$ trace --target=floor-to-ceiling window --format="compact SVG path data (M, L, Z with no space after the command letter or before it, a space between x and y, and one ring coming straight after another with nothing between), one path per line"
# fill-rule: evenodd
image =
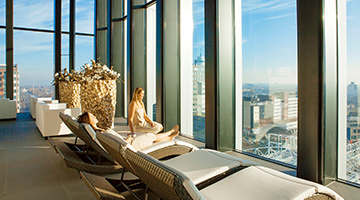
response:
M298 106L297 89L297 28L296 1L260 1L242 0L242 76L242 146L242 151L273 159L293 165L297 165L297 110Z
M54 93L54 89L51 82L54 72L54 34L50 31L54 31L54 2L42 0L33 1L19 0L14 0L13 4L14 12L14 33L13 37L14 51L14 66L16 66L16 70L14 70L14 74L17 72L16 80L20 79L16 84L14 80L14 88L19 84L19 90L15 92L14 99L19 97L20 105L20 112L27 112L29 109L29 95L53 97Z
M69 53L70 55L69 48L70 43L69 39L69 35L70 17L70 0L62 0L62 4L61 13L62 17L61 18L61 32L62 30L61 39L61 68L64 69L70 70L69 65Z
M147 106L146 104L147 110L147 114L151 120L156 120L156 5L152 4L150 7L146 8L146 59L147 81L147 91L146 98ZM147 0L147 2L151 2L151 0Z
M75 6L76 10L75 15L75 30L76 34L75 39L75 64L74 68L76 71L80 70L82 66L86 63L91 63L91 59L94 59L94 36L93 38L94 32L94 0L77 0Z
M193 119L193 132L192 134L193 138L203 141L205 141L205 67L206 69L205 60L205 44L204 19L204 0L199 0L197 1L193 1L193 18L194 22L193 35L193 51L192 74L192 99L193 107L192 105Z
M338 177L342 179L360 184L360 131L359 108L359 91L358 86L360 82L359 74L360 70L359 65L360 65L359 58L360 51L359 47L360 41L358 34L360 30L360 17L359 13L360 5L360 1L352 1L338 0L338 9L339 15L338 28L338 32L339 78L339 131L338 136L339 140L338 169Z
M53 76L55 72L54 61L54 51L55 47L54 43L55 23L55 1L37 0L33 1L19 0L13 0L13 22L14 30L12 39L14 47L13 53L14 69L14 98L18 103L18 112L25 112L29 111L29 98L31 94L40 97L54 97ZM77 55L75 56L78 60L74 69L79 70L86 60L94 59L94 1L76 1L78 8L76 15L79 17L75 20L71 20L71 12L70 0L61 0L61 28L61 39L61 57L62 69L67 68L69 71L71 56L72 58L70 47L72 43L69 33L71 32L70 26L72 21L79 26L76 33L77 41L74 47L77 51ZM12 1L0 1L0 35L5 39L0 39L0 44L4 50L0 57L1 64L5 66L6 62L11 62L5 60L5 40L6 20L5 16L6 8L6 2ZM80 28L81 26L86 28ZM83 24L90 23L87 25Z
M6 47L6 32L5 28L6 20L6 8L5 10L6 2L4 1L0 1L0 98L4 98L6 97L5 90L5 75L6 63L5 65L6 59L5 53Z

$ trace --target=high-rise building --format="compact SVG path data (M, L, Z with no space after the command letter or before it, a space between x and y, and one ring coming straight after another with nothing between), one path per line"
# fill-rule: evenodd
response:
M16 63L14 66L13 73L14 91L13 89L14 96L14 100L16 100L17 104L17 112L20 112L20 78L19 73L18 66ZM6 65L4 64L0 64L0 98L6 98L6 92L7 94L6 87Z
M201 116L205 116L205 61L204 57L200 55L194 60L193 69L193 114L196 115Z
M298 105L298 101L297 94L293 92L289 93L290 92L275 92L273 96L274 108L274 123L285 128L289 130L293 129L297 129L297 121Z
M357 84L355 82L351 82L347 87L347 104L349 109L348 112L348 116L358 116L358 99L359 101L358 94L359 96L358 91Z

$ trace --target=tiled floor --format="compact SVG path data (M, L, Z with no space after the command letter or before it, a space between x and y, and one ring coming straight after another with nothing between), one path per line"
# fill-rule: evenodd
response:
M17 116L16 122L15 120L0 121L0 200L37 199L57 199L61 200L68 199L95 199L90 191L81 179L77 171L73 169L67 168L55 151L51 146L48 141L43 139L34 122L31 118L29 113L22 113Z
M89 199L95 199L91 192L80 178L79 173L75 170L67 167L62 160L49 143L48 140L43 139L29 113L19 113L16 120L0 121L0 200L37 199L72 199L76 200ZM360 189L346 184L335 182L328 186L337 192L347 200L356 199L360 196ZM294 175L296 170L234 152L226 152L230 154L245 159L253 161L265 166ZM115 118L115 131L128 130L125 119L121 118ZM204 147L204 144L184 137L178 137L178 139L188 142L200 147ZM126 199L134 199L124 193Z

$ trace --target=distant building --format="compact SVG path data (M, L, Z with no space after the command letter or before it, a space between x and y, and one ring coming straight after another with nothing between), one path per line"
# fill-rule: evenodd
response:
M267 95L258 95L254 98L246 97L243 98L243 127L249 130L254 130L257 128L272 124L276 125L283 128L284 130L295 131L297 130L298 99L296 93L282 92L275 92L271 97Z
M193 67L193 114L196 115L201 116L205 116L205 61L204 57L200 54L194 62Z
M359 117L354 117L350 116L352 117L348 117L347 122L347 139L351 142L355 142L360 141L360 128Z
M18 66L16 63L13 70L14 77L13 75L14 83L14 91L13 89L14 95L14 99L16 100L17 104L17 112L20 112L20 78L19 73ZM0 98L6 98L6 92L7 94L6 87L6 65L4 64L0 64Z
M282 92L275 92L273 96L274 101L276 101L277 102L273 104L279 105L279 100L281 100L281 106L278 106L277 109L281 109L281 117L282 118L278 117L273 121L278 121L282 120L289 121L295 120L297 119L298 105L298 100L297 95L296 93ZM278 113L279 110L275 111Z
M358 91L357 84L355 82L351 82L347 87L347 105L348 105L350 109L348 111L348 115L351 116L358 116L358 99L359 101L358 94L359 96Z

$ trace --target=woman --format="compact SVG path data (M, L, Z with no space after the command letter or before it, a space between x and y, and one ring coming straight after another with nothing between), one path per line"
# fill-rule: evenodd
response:
M146 115L144 104L142 100L145 95L145 91L141 87L137 87L134 91L133 95L132 100L129 106L129 116L128 118L129 126L131 133L137 132L150 133L158 133L162 131L163 127L160 123L154 122Z
M128 136L125 140L129 143L134 147L134 149L138 150L150 145L156 142L167 141L172 141L179 133L178 129L178 125L175 125L171 130L164 133L157 134L149 133L141 133L136 135L132 133L129 133ZM77 117L79 118L76 120L80 123L86 123L90 125L95 131L108 132L115 134L119 134L114 131L114 130L110 129L106 130L100 128L95 124L99 123L97 119L93 114L86 112Z

